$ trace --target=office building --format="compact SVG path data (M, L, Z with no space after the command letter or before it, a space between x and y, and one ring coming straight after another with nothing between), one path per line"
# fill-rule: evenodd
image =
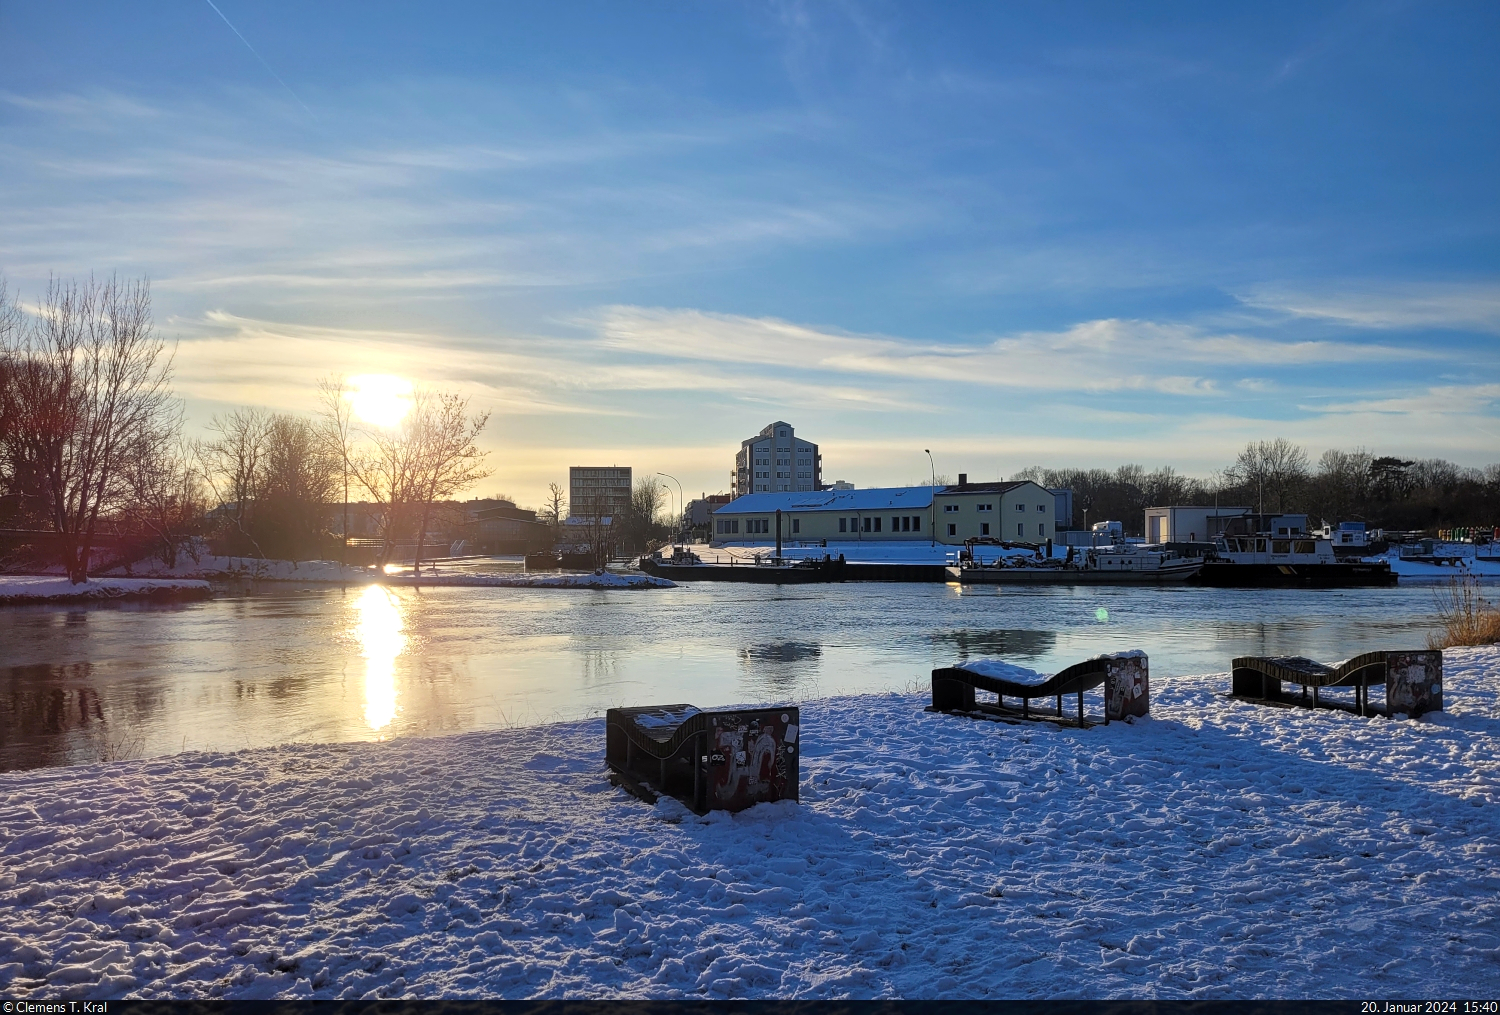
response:
M794 428L783 420L768 425L757 435L743 441L731 477L733 495L738 497L753 493L817 491L821 489L821 458L818 445L796 436Z
M611 518L628 510L631 502L632 472L630 467L571 467L569 471L569 519Z

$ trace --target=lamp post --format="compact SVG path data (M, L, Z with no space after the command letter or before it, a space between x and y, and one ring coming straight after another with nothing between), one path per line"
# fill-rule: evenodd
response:
M929 531L931 541L930 545L935 547L936 532L935 511L935 467L930 449L923 449L929 458L931 474L930 497L930 520Z
M685 509L684 506L682 489L679 481L674 477L666 473L658 472L657 475L670 479L678 485L679 498L678 502L679 506L676 528L680 534L682 526L682 513Z

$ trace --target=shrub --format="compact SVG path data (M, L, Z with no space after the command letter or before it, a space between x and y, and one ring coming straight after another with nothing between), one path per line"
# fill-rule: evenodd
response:
M1428 643L1431 648L1480 645L1500 643L1500 608L1488 601L1481 593L1478 579L1472 575L1455 575L1436 591L1437 609L1442 628L1441 633L1429 636Z

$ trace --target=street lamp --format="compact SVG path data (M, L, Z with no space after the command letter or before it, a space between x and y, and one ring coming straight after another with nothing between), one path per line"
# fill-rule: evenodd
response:
M931 474L930 499L930 521L929 530L931 541L931 546L935 547L936 530L935 513L935 467L930 449L923 449L929 458Z
M658 472L657 475L670 479L678 485L679 498L678 502L679 506L676 529L680 534L682 526L682 516L684 509L683 495L680 482L674 477L666 473Z

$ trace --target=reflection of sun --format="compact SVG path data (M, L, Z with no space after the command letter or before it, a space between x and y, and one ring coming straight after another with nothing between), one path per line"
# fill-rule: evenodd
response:
M391 375L361 375L348 378L351 391L349 396L356 416L361 421L384 427L393 427L400 423L411 407L412 384L408 381Z
M397 712L394 663L407 644L400 602L391 591L376 585L367 587L355 604L358 615L355 633L366 661L364 718L371 730L379 731L390 724Z

